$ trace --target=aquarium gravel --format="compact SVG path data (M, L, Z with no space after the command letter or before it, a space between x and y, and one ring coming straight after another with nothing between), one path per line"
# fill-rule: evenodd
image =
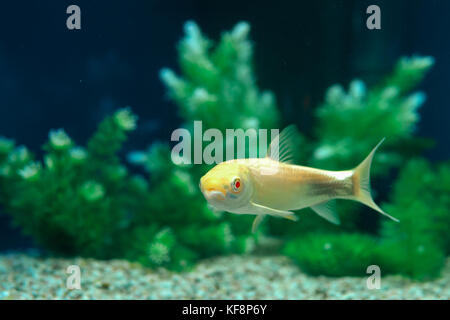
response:
M214 258L200 262L195 268L188 272L176 273L162 269L151 270L124 260L101 261L92 259L76 258L42 258L37 255L11 253L0 256L0 299L450 299L450 260L448 260L440 278L429 282L418 282L399 276L390 276L382 277L380 290L369 290L366 286L366 278L349 277L335 278L307 276L287 258L282 256L230 256ZM66 288L67 277L66 270L69 265L79 265L81 270L81 289L70 290Z

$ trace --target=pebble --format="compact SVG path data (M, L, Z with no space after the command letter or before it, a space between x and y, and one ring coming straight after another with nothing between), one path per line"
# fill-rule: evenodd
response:
M225 256L201 261L192 271L179 273L171 272L163 269L151 270L130 262L121 260L100 261L92 259L76 258L44 258L34 255L19 253L0 254L0 299L240 299L446 299L450 299L450 258L440 278L429 282L418 282L399 276L386 276L382 278L380 290L369 290L366 286L366 279L353 277L331 278L322 276L314 277L304 273L285 256ZM81 270L81 289L66 289L67 275L66 270L69 265L79 265Z

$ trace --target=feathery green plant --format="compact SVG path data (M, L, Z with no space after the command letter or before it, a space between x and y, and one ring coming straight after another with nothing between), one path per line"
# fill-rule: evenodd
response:
M450 237L447 230L450 223L450 164L441 164L434 171L425 159L411 159L402 170L394 187L391 202L385 205L384 209L395 215L400 219L401 223L397 224L390 224L383 222L381 226L380 259L380 264L388 273L401 273L419 279L424 279L438 275L444 262L444 258L449 252Z
M393 73L378 85L368 91L363 81L355 80L351 82L347 94L341 85L333 85L326 92L325 101L316 111L317 120L316 131L317 142L312 155L311 164L317 167L333 170L344 168L352 168L361 162L368 153L382 138L387 137L383 147L378 150L372 169L372 175L378 175L384 173L390 168L399 165L410 153L406 153L402 145L406 143L413 145L417 142L412 135L419 119L418 109L425 101L425 94L421 92L409 92L417 86L434 63L434 59L430 57L418 57L401 58L395 68Z
M216 45L202 34L198 26L190 20L184 27L186 35L180 42L178 48L179 60L182 76L178 76L171 70L166 68L161 71L161 78L168 90L169 96L176 102L182 117L187 121L201 120L205 128L217 128L223 131L228 128L272 128L277 126L279 119L279 114L277 110L273 93L268 91L260 92L256 85L252 64L253 54L252 45L248 38L250 27L247 22L240 22L229 32L223 33L220 40Z
M125 194L130 182L126 180L127 169L119 164L115 154L121 146L128 131L134 129L136 118L128 109L123 109L103 121L99 129L90 140L87 148L77 146L63 129L50 131L48 142L44 146L45 154L43 162L35 161L33 156L24 146L14 147L11 141L2 139L2 155L0 160L2 192L1 199L6 211L12 215L14 223L22 227L24 233L33 237L39 245L59 254L80 255L107 258L115 257L117 248L116 237L127 227L129 211L123 204Z

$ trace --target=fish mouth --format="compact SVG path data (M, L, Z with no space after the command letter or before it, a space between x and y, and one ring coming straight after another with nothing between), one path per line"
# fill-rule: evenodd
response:
M203 177L199 183L199 187L205 198L209 201L223 201L225 200L227 195L227 191L226 190L221 188L215 184L207 183L209 181L204 181Z
M204 194L207 199L216 200L221 200L221 201L225 200L225 196L223 192L222 191L214 190L206 190L205 189Z

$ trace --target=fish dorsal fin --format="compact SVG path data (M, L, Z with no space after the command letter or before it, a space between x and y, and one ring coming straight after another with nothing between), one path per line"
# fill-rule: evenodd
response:
M311 206L311 209L317 213L318 215L332 223L339 225L340 221L335 209L335 200L331 200L327 202L323 202L314 206Z
M270 158L277 161L285 163L290 163L294 162L295 156L295 147L299 134L297 129L294 125L290 125L282 130L280 134L273 138L267 151L266 157Z

